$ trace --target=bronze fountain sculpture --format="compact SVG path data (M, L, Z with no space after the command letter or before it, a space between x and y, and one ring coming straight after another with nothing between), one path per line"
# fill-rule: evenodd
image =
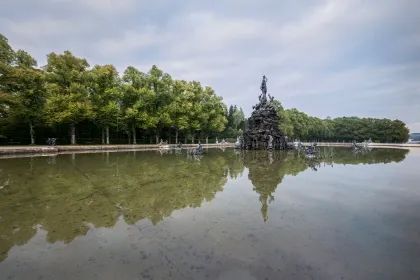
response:
M279 130L279 118L276 109L272 103L274 98L268 94L268 100L267 97L267 79L264 74L260 88L262 93L259 96L259 103L253 107L253 111L250 118L248 120L248 124L244 132L242 141L239 142L242 149L252 150L253 149L266 149L270 150L273 149L278 150L287 148L287 141L285 135Z

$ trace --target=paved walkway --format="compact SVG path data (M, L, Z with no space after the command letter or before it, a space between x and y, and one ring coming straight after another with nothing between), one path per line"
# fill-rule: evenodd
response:
M84 152L101 151L119 151L142 150L155 150L162 149L161 145L151 144L141 144L135 145L124 144L120 145L68 145L46 146L29 145L25 146L0 146L0 156L5 155L30 154L40 154L63 153L72 153L76 152L80 153ZM376 143L372 143L369 147L378 148L420 148L420 144L414 144ZM352 143L333 143L319 142L318 145L321 146L351 147ZM228 143L226 144L201 144L206 148L218 147L223 148L234 147L234 143ZM183 144L183 148L192 148L197 146L197 144ZM174 144L169 145L165 145L173 148L177 145ZM308 142L303 144L309 144Z
M170 147L174 148L177 146L175 144L167 145L162 146L154 144L141 144L135 145L124 144L120 145L68 145L46 146L29 145L25 146L0 146L0 155L21 154L28 154L39 153L43 154L54 153L67 153L89 151L104 151L127 150L152 150L161 149L169 146ZM225 144L202 144L203 147L232 147L235 145L232 143ZM183 144L182 147L187 148L192 148L197 146L197 144Z
M415 147L420 148L420 144L399 143L372 143L368 145L370 146L368 147L377 148L410 148ZM352 143L332 142L317 142L318 146L328 146L347 147L352 147ZM310 144L309 142L307 143L306 142L303 144Z

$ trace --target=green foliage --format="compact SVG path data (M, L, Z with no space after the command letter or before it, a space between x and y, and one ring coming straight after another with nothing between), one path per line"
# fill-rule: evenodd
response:
M278 111L281 120L280 127L284 133L290 137L288 138L302 140L313 141L317 140L322 141L347 141L345 142L356 141L360 142L370 139L376 142L407 142L409 130L401 120L395 120L368 118L348 117L344 117L332 119L321 119L316 117L312 117L295 109L288 109L286 110Z
M1 58L0 65L0 124L24 123L30 127L31 144L35 144L35 136L34 125L41 123L44 108L45 100L44 73L40 70L35 68L37 62L29 54L22 50L15 51L7 44L7 40L0 34L0 54Z
M189 100L188 83L185 81L174 81L172 89L172 101L169 105L167 109L170 117L172 121L172 125L176 130L185 131L189 128L190 118L189 112L193 109L193 105L190 99Z
M17 66L21 67L25 67L27 68L36 66L37 64L36 60L29 54L26 51L22 50L18 50L15 55L15 62Z
M123 78L124 83L121 88L122 92L121 106L122 114L122 118L126 125L127 130L131 128L141 128L146 129L155 127L157 120L154 110L155 108L154 104L156 99L156 95L154 91L150 89L150 85L146 75L133 67L128 67L124 73Z
M83 120L92 118L94 116L91 101L89 97L88 78L88 74L87 69L89 65L86 60L73 56L71 52L66 51L62 54L49 53L48 58L48 62L45 68L46 72L48 98L46 106L47 120L48 124L76 124Z
M89 87L90 95L90 100L92 104L93 115L95 123L101 127L112 126L116 126L120 113L120 106L119 101L121 97L120 84L118 73L114 66L109 65L100 66L96 64L90 72L90 83Z
M219 132L223 131L225 127L227 122L227 118L225 117L227 110L226 106L223 102L221 97L217 96L212 88L206 87L203 93L203 112L206 117L203 127L205 132L209 132L213 131L215 132Z
M396 120L352 117L345 117L333 119L322 119L310 116L294 108L290 109L284 109L279 100L275 100L271 103L276 109L280 120L279 125L280 130L291 139L298 139L304 141L362 141L370 139L377 142L406 142L408 139L408 130L403 122Z
M19 67L14 68L11 72L11 77L10 78L14 80L13 92L15 100L15 104L12 108L12 114L15 119L25 122L41 122L43 114L45 101L45 95L44 76L41 70L30 67Z
M0 33L0 64L4 64L9 65L13 62L15 58L15 54L8 42L8 39Z
M242 108L240 108L235 105L230 105L229 110L228 109L226 119L227 117L227 124L224 133L224 137L229 138L235 138L240 135L242 135L245 123L245 117Z

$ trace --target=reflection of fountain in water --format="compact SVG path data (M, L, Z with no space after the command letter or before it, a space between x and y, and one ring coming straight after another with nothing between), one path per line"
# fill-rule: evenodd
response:
M261 213L264 221L268 220L268 206L274 199L274 193L276 189L281 183L285 175L295 175L309 168L314 171L318 171L322 167L329 166L333 167L334 163L345 164L357 164L362 163L367 164L384 163L403 160L408 152L408 150L388 149L385 154L383 150L374 149L369 153L353 153L349 148L338 148L326 147L321 149L316 157L307 157L306 154L299 151L242 151L241 156L244 162L244 166L249 169L249 173L248 177L252 183L255 191L259 194L259 200L261 204Z

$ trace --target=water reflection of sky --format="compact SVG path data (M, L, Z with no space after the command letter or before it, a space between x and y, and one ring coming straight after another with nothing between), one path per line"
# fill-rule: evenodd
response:
M32 279L42 276L47 279L116 279L150 278L195 279L209 278L214 279L308 278L323 279L352 278L409 279L419 277L420 227L419 223L420 195L417 165L420 155L416 151L396 150L376 150L363 155L340 149L328 150L334 154L316 163L317 171L312 168L315 164L295 154L258 152L238 153L228 149L224 152L213 150L199 160L187 158L184 154L126 153L72 155L58 156L53 162L47 158L35 158L0 160L1 180L0 185L6 185L0 193L0 246L3 256L0 266L1 275L13 276L19 279Z

